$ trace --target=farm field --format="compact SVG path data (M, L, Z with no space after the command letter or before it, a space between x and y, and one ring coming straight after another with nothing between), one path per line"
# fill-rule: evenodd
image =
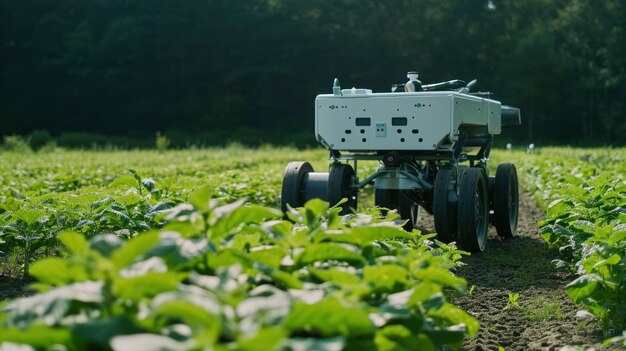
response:
M584 345L600 349L607 333L618 336L625 327L626 206L626 149L549 149L493 151L490 166L493 170L499 162L516 162L522 188L519 236L507 241L490 232L486 252L469 256L451 246L436 244L430 234L434 229L432 218L422 212L421 235L388 225L394 214L382 219L372 207L372 191L361 192L358 214L342 218L318 201L290 214L296 226L282 220L279 212L281 176L288 161L308 160L317 171L327 169L326 150L299 151L288 148L247 149L236 145L221 149L166 151L59 151L51 153L0 153L0 298L24 298L4 303L0 339L29 344L36 349L48 349L51 343L67 345L69 349L125 349L137 342L160 345L159 350L201 349L200 344L240 350L271 349L283 345L295 350L379 349L383 350L426 349L443 346L497 350L556 349L565 345ZM31 276L35 276L38 294L25 290ZM359 164L360 173L375 169L375 162ZM610 347L618 348L622 341L616 339ZM101 333L85 337L97 328Z

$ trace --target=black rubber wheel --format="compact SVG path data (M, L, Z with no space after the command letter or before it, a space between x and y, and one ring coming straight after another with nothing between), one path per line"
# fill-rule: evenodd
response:
M375 205L381 207L393 210L397 210L402 220L408 220L403 227L406 231L411 231L415 228L417 228L419 215L419 205L405 194L403 190L395 189L375 189ZM382 214L387 214L384 210Z
M493 222L497 232L501 237L508 238L514 236L516 232L518 221L519 199L518 181L516 169L514 165L509 163L502 163L497 168L494 185L493 202L494 213L493 218Z
M287 204L294 208L301 207L304 205L304 188L303 180L306 174L313 172L312 166L307 162L298 161L300 162L290 162L287 166L283 178L281 196L281 209L285 214L287 211Z
M462 170L460 178L460 185L458 205L459 227L459 239L462 249L472 252L480 252L484 250L487 238L489 214L488 183L487 177L483 169L467 167Z
M331 207L338 203L341 199L346 198L349 200L341 205L342 211L339 213L343 215L350 213L350 209L356 209L357 205L358 189L352 187L355 174L353 169L350 165L337 163L332 165L329 174L327 196Z
M448 243L456 240L458 232L458 219L456 181L456 168L448 165L444 165L438 170L434 185L433 204L433 212L435 224L435 230L437 234L437 239L443 242Z

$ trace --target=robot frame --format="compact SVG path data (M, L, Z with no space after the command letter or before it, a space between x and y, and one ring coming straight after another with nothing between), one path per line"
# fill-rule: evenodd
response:
M338 80L334 81L332 94L319 94L315 100L315 125L316 139L330 151L329 172L315 172L309 162L292 162L288 164L283 177L281 200L282 211L287 211L289 207L301 207L309 199L320 198L334 204L346 197L348 201L341 205L341 213L346 214L357 208L358 190L373 183L375 190L375 204L381 208L397 210L407 231L417 227L420 206L433 215L438 239L444 242L457 241L463 249L474 252L484 251L489 224L494 225L499 235L506 238L515 235L518 219L518 184L516 168L511 162L498 165L495 176L490 176L487 165L494 135L500 134L502 125L519 125L521 121L519 108L502 105L487 92L470 92L477 80L467 83L458 80L422 85L416 72L408 72L408 83L393 85L390 93L373 93L368 89L341 89ZM357 175L358 161L379 161L380 165L374 173L359 181Z

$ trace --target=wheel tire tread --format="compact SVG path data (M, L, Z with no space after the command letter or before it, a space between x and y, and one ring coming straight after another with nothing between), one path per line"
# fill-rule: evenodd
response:
M508 163L499 164L496 171L496 175L494 185L493 199L494 215L494 225L499 236L509 238L515 235L517 227L519 204L519 188L517 174L514 164ZM510 218L508 207L509 203L509 189L511 181L514 185L516 202L515 207L515 218ZM506 196L500 195L505 193Z
M313 172L312 166L307 161L297 161L295 162L290 162L287 166L284 172L281 193L281 209L285 214L287 211L287 204L294 208L303 206L302 195L301 193L302 189L302 181L305 173Z
M462 248L472 252L479 252L483 251L485 246L488 226L488 186L486 176L483 169L478 168L465 168L461 174L460 180L459 203L459 240ZM483 182L482 192L483 204L484 208L482 210L485 217L484 230L484 236L481 243L477 230L476 205L475 196L480 186L479 182Z
M438 171L435 181L435 186L433 200L433 212L435 224L435 230L437 233L437 238L443 242L448 243L453 241L456 239L458 232L458 217L457 213L458 209L455 205L448 202L448 182L455 171L453 168L443 166Z

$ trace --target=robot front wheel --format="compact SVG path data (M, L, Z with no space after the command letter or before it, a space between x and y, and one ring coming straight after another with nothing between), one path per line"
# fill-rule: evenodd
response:
M474 167L458 168L447 165L443 166L438 170L434 186L433 206L436 232L438 233L438 239L444 242L458 241L462 249L473 252L479 252L484 250L486 242L489 223L493 225L500 236L506 238L514 236L517 230L519 201L518 183L516 170L514 164L505 163L498 166L495 177L487 177L484 167ZM461 174L457 177L456 173L459 169Z
M358 189L352 188L352 184L355 173L351 165L336 163L332 165L329 172L314 172L313 167L307 162L298 161L289 163L284 173L281 194L281 209L285 214L288 210L287 204L293 208L302 207L308 201L314 198L319 198L333 205L337 203L345 197L349 200L342 204L340 214L344 215L350 213L351 209L357 209Z

